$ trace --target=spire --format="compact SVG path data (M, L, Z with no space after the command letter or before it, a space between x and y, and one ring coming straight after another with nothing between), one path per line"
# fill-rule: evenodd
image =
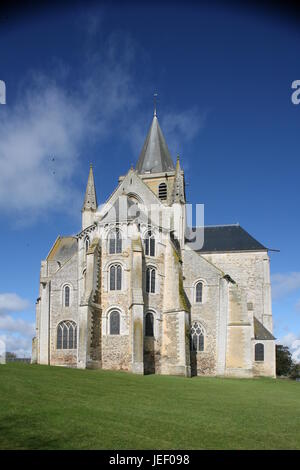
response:
M153 173L157 173L175 170L174 164L158 121L156 113L156 104L154 107L154 116L140 155L135 169L141 174L149 172Z
M93 171L92 164L90 164L90 169L88 179L85 196L84 203L82 210L92 210L96 211L97 207L97 200L95 187Z
M185 196L184 177L181 169L179 156L178 154L176 164L175 177L173 191L173 203L176 202L185 203Z

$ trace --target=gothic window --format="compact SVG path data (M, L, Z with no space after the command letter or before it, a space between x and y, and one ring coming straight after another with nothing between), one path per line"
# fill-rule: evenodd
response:
M154 317L152 312L148 312L146 315L145 324L145 336L152 337L154 336L154 326L153 328L154 322Z
M89 248L90 242L88 235L85 239L85 248L86 254Z
M167 187L166 183L162 182L164 183L160 183L158 187L158 193L159 199L164 200L168 199L167 198Z
M69 286L65 286L64 291L64 305L65 307L69 307L70 305L70 288Z
M62 321L57 327L57 349L76 349L77 347L77 326L75 322L71 321L67 320L69 321Z
M191 350L194 351L204 351L204 336L205 336L203 327L202 326L199 322L194 322L192 326L191 327Z
M259 343L255 344L255 361L264 361L264 345L262 343Z
M110 315L110 335L119 335L120 333L120 313L117 311L112 311Z
M195 288L196 290L196 295L195 297L196 303L202 303L203 299L203 281L202 283L201 281L197 283Z
M122 269L121 265L117 264L116 265L112 265L110 268L110 290L121 290L122 280Z
M149 231L146 235L144 240L145 248L145 255L148 256L155 256L155 240L153 232Z
M149 293L155 293L155 289L156 273L156 269L152 267L148 267L146 271L146 292Z
M111 231L109 235L109 254L114 254L123 252L122 251L122 239L120 231L117 229L112 231Z

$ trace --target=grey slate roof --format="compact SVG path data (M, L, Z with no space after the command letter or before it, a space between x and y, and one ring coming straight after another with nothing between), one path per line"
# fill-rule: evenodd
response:
M164 137L160 127L158 121L156 114L155 114L143 147L141 152L136 166L136 170L141 174L148 172L155 173L166 172L175 170L174 164L168 148Z
M254 315L254 333L255 339L260 340L274 340L275 338L263 325Z
M204 243L201 249L195 250L198 252L211 252L246 251L260 251L268 249L255 239L245 230L240 225L236 224L233 225L208 226L204 227ZM193 248L191 241L192 237L190 235L186 240L187 245L189 245Z

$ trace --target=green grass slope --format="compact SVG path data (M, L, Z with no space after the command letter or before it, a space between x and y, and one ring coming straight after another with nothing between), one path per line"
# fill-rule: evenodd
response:
M14 363L0 366L0 449L300 449L300 383L270 379L254 379L188 378L160 376L140 376L120 372L81 370Z

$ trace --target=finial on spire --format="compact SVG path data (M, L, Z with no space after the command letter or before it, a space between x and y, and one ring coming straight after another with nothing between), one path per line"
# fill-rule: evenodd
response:
M157 116L156 107L156 103L157 103L156 99L158 95L157 93L154 93L154 114L155 118Z
M91 162L90 164L90 168L93 168L93 164Z

